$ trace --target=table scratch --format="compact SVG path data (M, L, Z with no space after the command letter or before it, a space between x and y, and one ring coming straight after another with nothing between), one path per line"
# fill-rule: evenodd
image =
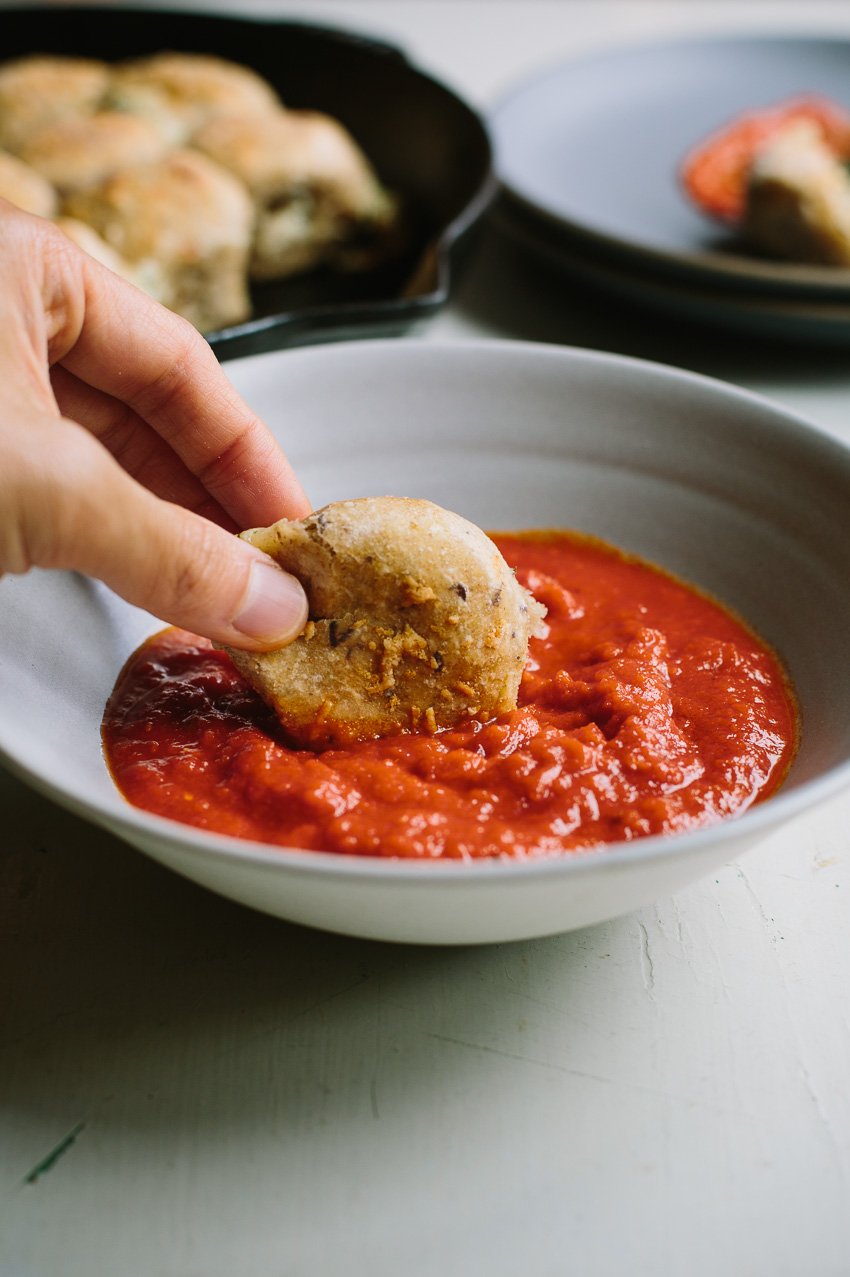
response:
M50 1171L57 1162L68 1150L73 1145L86 1123L80 1122L43 1158L35 1165L25 1177L24 1182L30 1185L43 1175Z

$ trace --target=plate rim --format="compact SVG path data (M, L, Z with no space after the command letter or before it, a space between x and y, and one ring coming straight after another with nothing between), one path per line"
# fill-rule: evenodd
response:
M545 224L551 232L591 246L598 252L625 259L662 273L699 279L736 291L741 288L760 289L766 292L835 297L838 293L850 300L850 269L789 262L777 262L720 251L693 252L671 249L667 250L600 230L552 209L521 190L502 174L498 119L514 102L537 87L568 72L572 68L622 60L633 56L685 49L763 44L790 47L803 43L845 47L850 65L850 32L782 31L762 32L753 30L624 42L559 59L517 81L496 99L486 116L493 142L495 169L503 192L527 214Z
M685 318L693 324L717 330L718 326L733 325L736 333L760 339L819 346L834 352L850 345L850 293L847 298L813 299L809 293L789 295L764 291L734 291L713 287L705 278L677 278L668 273L654 272L636 261L582 250L578 244L542 234L523 217L515 215L512 207L497 203L490 215L492 226L517 246L585 286L617 298L632 307L646 307L665 319Z

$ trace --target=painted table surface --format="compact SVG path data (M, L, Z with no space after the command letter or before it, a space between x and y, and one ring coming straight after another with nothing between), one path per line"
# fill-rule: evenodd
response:
M634 915L581 932L528 943L464 950L391 947L311 932L251 913L190 885L0 773L2 908L0 1275L7 1277L311 1277L318 1274L492 1277L618 1276L837 1277L850 1267L850 795L795 822L716 876ZM518 79L568 53L677 32L788 29L850 34L850 9L838 4L574 3L474 0L319 0L309 5L255 4L257 12L304 13L396 39L416 59L485 108ZM451 307L414 341L488 334L600 347L696 369L771 395L850 441L850 368L845 354L784 350L624 314L529 267L493 230L486 234Z

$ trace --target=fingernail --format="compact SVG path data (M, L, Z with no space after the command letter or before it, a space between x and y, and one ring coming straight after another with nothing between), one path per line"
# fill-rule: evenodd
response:
M308 604L303 588L298 580L268 561L258 559L251 567L248 588L239 612L231 624L241 633L252 640L281 644L297 636L308 622Z

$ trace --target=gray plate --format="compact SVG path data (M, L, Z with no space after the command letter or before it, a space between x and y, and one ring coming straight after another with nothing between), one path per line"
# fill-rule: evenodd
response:
M728 232L694 210L682 193L677 176L682 158L694 145L734 115L796 94L818 92L850 108L850 41L841 39L751 36L693 40L614 51L559 65L517 88L498 105L491 118L497 168L510 198L566 241L589 241L596 251L666 274L686 275L721 288L850 299L850 270L770 262L746 255Z
M838 295L821 298L806 295L792 296L761 290L735 290L684 277L676 277L590 249L587 244L544 232L541 225L504 200L491 213L492 224L526 250L569 279L613 298L631 308L698 323L746 335L820 347L843 348L850 346L850 297Z

